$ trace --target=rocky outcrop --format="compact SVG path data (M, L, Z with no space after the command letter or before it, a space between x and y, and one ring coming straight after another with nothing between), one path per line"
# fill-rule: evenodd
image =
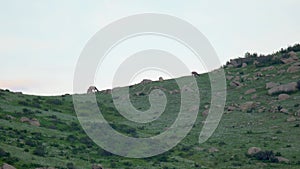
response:
M287 158L281 157L276 157L278 156L274 157L279 161L277 162L284 163L289 163L289 160Z
M274 66L270 66L268 67L262 68L261 71L270 71L275 69L275 67Z
M93 164L92 167L92 169L103 169L102 165L100 164Z
M298 90L297 86L298 88L297 82L293 82L291 83L285 84L277 86L274 87L268 90L268 94L271 95L277 94L280 93L289 93L297 91Z
M248 102L247 102L241 105L240 108L242 111L247 111L255 108L257 104L254 102L250 101Z
M252 147L248 149L247 154L252 156L253 155L257 154L257 153L261 152L261 148L256 147Z
M291 97L287 94L281 94L279 95L278 96L278 100L286 100L290 98Z
M296 62L298 63L295 63L287 69L287 72L290 73L295 73L300 71L300 62Z
M256 92L256 89L250 89L245 92L246 95L249 94Z
M2 167L0 169L17 169L15 167L6 163L4 163Z
M266 84L266 89L271 89L271 88L281 85L279 83L269 82L267 83Z
M147 84L152 82L152 80L148 79L143 79L141 82L141 84Z
M38 119L34 118L21 117L20 121L23 123L28 123L34 126L40 127L38 126L40 126L40 121L39 123Z
M87 94L99 92L99 91L96 86L90 86L87 91Z

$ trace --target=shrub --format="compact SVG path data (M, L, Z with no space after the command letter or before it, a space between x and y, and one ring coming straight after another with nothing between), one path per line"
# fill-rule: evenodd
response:
M300 91L300 79L297 83L297 87Z
M43 146L38 146L33 152L34 155L40 156L44 156L48 153L46 153L46 148Z
M63 103L61 100L57 99L51 99L47 100L47 103L54 105L62 105Z
M70 169L75 169L75 168L74 164L70 162L71 163L67 163L67 168Z
M9 157L10 155L11 154L5 151L1 148L0 149L0 157Z
M258 160L264 161L277 162L278 162L278 160L275 156L273 152L274 151L263 151L259 152L253 155L254 158Z

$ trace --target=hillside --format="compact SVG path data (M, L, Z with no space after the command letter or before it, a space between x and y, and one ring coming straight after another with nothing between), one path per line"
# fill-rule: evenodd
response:
M282 169L292 168L300 168L300 63L300 45L296 45L270 55L262 56L247 53L245 58L240 58L229 61L224 67L227 81L227 98L225 112L217 129L209 140L202 144L198 144L198 138L210 104L210 85L208 74L201 74L197 79L201 100L200 109L195 125L187 137L171 150L163 154L154 157L142 159L134 159L117 156L105 151L96 145L85 133L78 122L73 105L72 95L53 96L49 97L26 95L5 90L0 90L0 168L5 163L20 169L44 168L51 167L61 169L77 169L102 168L126 168L130 169L141 168L151 169L162 168L166 169L181 168L274 168ZM146 110L150 107L147 94L153 89L158 87L164 90L166 95L172 101L167 104L166 111L155 121L145 124L134 123L127 120L118 113L114 107L110 93L106 91L101 91L96 94L98 104L104 116L110 123L113 128L126 135L134 137L147 137L156 135L172 124L176 118L180 105L180 93L174 91L178 90L175 80L165 80L130 86L131 100L134 106L140 110Z

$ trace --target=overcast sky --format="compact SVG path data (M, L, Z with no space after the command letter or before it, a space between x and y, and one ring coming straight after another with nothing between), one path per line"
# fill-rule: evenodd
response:
M0 70L0 88L32 94L47 95L54 95L68 93L72 93L74 69L78 58L87 41L98 31L106 25L123 17L141 13L155 13L168 14L185 20L197 27L208 39L217 53L222 64L231 58L242 56L246 51L266 54L274 52L283 47L299 43L300 37L299 9L300 1L296 0L228 0L224 1L210 0L192 0L188 1L176 0L153 1L147 0L113 0L78 1L68 0L28 0L24 1L18 0L0 0L0 57L1 61ZM109 79L101 85L95 78L95 85L99 85L103 88L110 88ZM200 67L191 63L189 68L193 70L202 71ZM125 45L120 51L130 53L126 49L137 52ZM149 43L145 43L139 50L156 45ZM132 40L131 45L140 42ZM189 62L188 53L185 59ZM169 42L165 41L166 47ZM143 76L137 78L148 78Z

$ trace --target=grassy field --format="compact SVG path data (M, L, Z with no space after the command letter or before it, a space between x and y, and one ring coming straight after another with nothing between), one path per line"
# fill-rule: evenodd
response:
M202 114L210 104L210 82L207 74L203 74L196 78L199 88L201 102L198 117L192 131L177 146L165 153L151 158L139 159L126 158L114 155L100 148L85 134L78 121L73 105L72 95L67 95L47 97L26 95L19 93L14 93L7 90L0 90L0 164L7 163L21 169L28 169L42 167L69 168L86 169L91 168L93 164L101 164L104 168L133 169L151 169L161 168L165 169L200 168L262 168L295 169L300 168L300 118L297 114L300 109L300 91L289 92L289 99L279 100L277 95L269 95L265 83L272 82L283 84L300 81L300 72L290 73L286 71L293 63L288 64L267 61L264 65L249 64L244 67L237 67L223 66L227 77L227 98L225 112L218 127L210 139L201 145L197 142L205 118ZM113 128L126 135L136 137L147 137L157 135L174 122L180 107L180 94L165 93L169 101L165 112L155 121L145 124L135 123L124 118L115 108L110 94L100 92L96 94L98 104L105 118ZM150 107L147 94L155 87L160 87L169 92L179 88L174 80L166 80L162 82L153 82L145 85L139 84L130 87L132 104L139 110L146 110ZM272 151L268 158L263 159L255 155L251 156L246 153L250 147L258 147L264 151ZM40 126L31 125L28 123L19 121L23 117L39 120ZM287 57L289 51L283 51L270 55L280 58ZM288 162L281 162L273 160L272 156L279 156L289 160ZM251 102L255 105L245 110L241 108L247 102ZM237 81L243 86L237 87L231 85L231 81ZM252 94L244 94L250 89L256 89ZM135 93L144 91L144 95L136 96ZM299 51L296 56L300 58Z

